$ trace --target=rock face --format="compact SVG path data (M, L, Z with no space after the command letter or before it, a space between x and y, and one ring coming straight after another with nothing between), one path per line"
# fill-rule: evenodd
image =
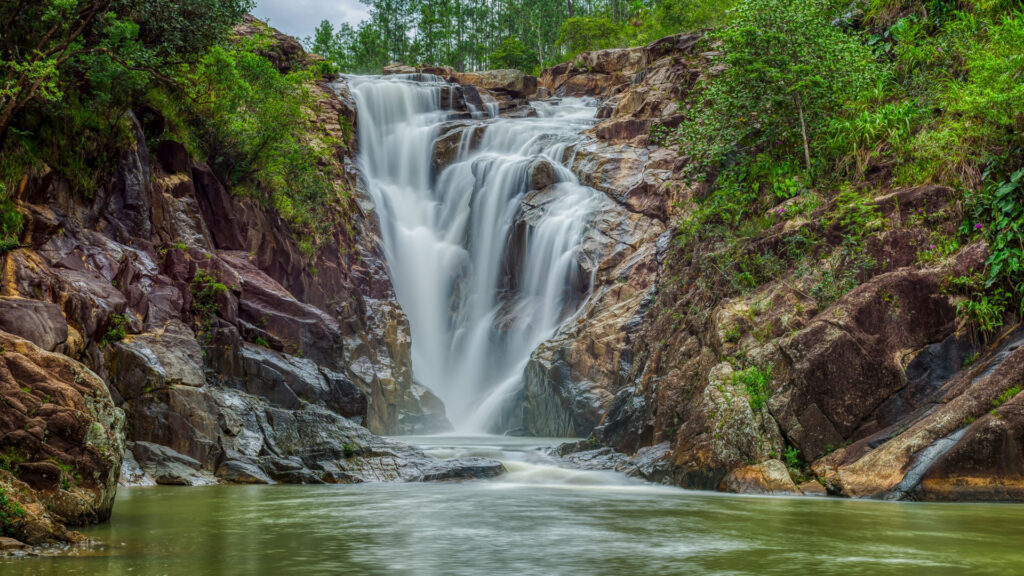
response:
M0 435L0 494L7 498L1 519L6 518L0 530L26 543L34 545L54 540L72 542L80 540L80 535L67 531L65 527L104 521L109 517L115 496L124 443L124 413L115 407L104 382L85 366L63 355L49 352L30 342L5 332L0 332Z
M701 261L722 248L698 237L685 252L676 247L671 233L687 202L704 189L682 179L687 159L652 136L658 127L675 128L686 112L677 108L703 75L713 73L712 54L696 52L700 35L677 35L644 47L588 53L540 74L540 88L558 96L596 96L603 100L598 123L572 155L572 167L583 183L602 191L617 208L615 221L652 222L651 233L634 234L619 248L585 246L588 261L635 265L622 286L632 298L603 300L617 291L599 265L594 299L571 324L535 352L526 373L522 419L525 432L551 434L592 434L583 449L564 456L578 466L615 468L650 480L701 489L772 494L798 493L923 500L1024 500L1024 451L1020 443L1020 349L1024 336L1012 331L980 347L956 316L957 297L943 288L946 279L979 271L986 257L984 245L966 246L955 256L924 266L916 254L934 232L949 233L958 226L950 208L951 191L938 186L885 190L871 203L887 224L886 230L865 241L863 251L877 264L857 277L858 287L827 306L819 305L804 277L791 270L772 274L755 287L739 291ZM820 220L828 206L806 217L783 220L748 242L738 258L786 258L786 246L807 233L824 239L815 264L827 269L830 255L840 250L841 232ZM763 401L755 402L742 378L755 370L767 381ZM588 234L608 233L603 224ZM978 358L968 370L964 358ZM913 218L928 211L930 219Z
M165 139L155 151L146 148L143 123L136 121L137 139L121 151L106 183L87 198L46 166L25 175L13 196L26 221L22 248L0 255L0 396L8 406L0 415L0 487L25 512L11 530L31 545L50 539L74 540L62 527L105 520L109 514L128 438L123 480L127 484L176 484L433 480L491 476L502 470L498 462L481 460L438 461L404 445L380 439L374 433L429 433L449 429L442 402L412 379L408 322L398 304L384 263L372 203L360 191L352 157L355 111L344 84L310 86L321 102L309 128L326 131L342 142L331 161L338 188L350 191L333 206L345 222L311 254L302 250L299 237L274 209L232 194L209 167L189 156L183 145ZM266 54L282 71L308 60L296 41L272 31ZM265 33L265 25L247 19L236 33Z

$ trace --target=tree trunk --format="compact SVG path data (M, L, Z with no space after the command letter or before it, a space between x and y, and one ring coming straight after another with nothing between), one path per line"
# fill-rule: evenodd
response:
M807 131L802 105L802 102L799 94L797 94L796 98L802 134L806 167L809 177L813 178L811 170L811 161Z
M574 17L574 7L572 1L573 0L566 0L567 4L568 14L569 19Z

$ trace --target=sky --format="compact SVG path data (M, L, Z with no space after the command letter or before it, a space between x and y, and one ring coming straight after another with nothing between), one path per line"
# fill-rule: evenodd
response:
M258 0L253 13L256 17L269 22L271 26L287 34L301 39L312 35L317 25L325 19L336 25L346 21L354 26L368 17L367 7L358 0Z

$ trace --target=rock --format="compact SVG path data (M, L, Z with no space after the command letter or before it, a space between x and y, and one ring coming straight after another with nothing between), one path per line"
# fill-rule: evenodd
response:
M737 493L781 495L792 494L800 494L801 490L793 482L785 465L780 460L768 460L760 464L734 469L727 474L718 487L720 491Z
M118 482L118 486L132 487L133 486L153 486L157 483L148 476L135 459L131 451L125 451L120 476Z
M521 427L531 434L546 436L586 436L600 423L620 389L622 372L629 366L628 344L642 317L644 304L656 279L657 264L655 246L664 229L661 223L642 214L635 213L605 197L597 198L592 222L583 239L578 257L580 285L576 287L580 303L589 289L591 293L575 322L562 327L556 335L535 350L525 370L520 414L509 413L501 425L502 431ZM517 217L524 228L535 222L558 192L558 186L553 186L529 193L524 200L524 208Z
M156 156L161 167L166 173L171 174L186 172L190 169L191 159L189 154L183 144L170 140L161 140L156 149Z
M14 473L0 473L0 486L12 501L20 503L27 513L12 523L13 537L33 545L52 539L65 539L62 524L81 525L104 521L109 517L116 489L124 438L124 415L113 403L102 380L81 364L63 355L48 352L28 341L0 331L0 400L5 405L0 414L0 451L16 462Z
M208 475L200 472L201 465L197 460L179 453L168 447L146 442L133 442L130 448L140 466L157 484L166 485L183 485L188 486L207 485L217 483Z
M221 464L217 471L217 477L225 481L238 484L272 484L275 482L255 464L237 460L228 460Z
M206 381L203 366L203 352L192 331L179 322L171 322L161 331L129 336L113 344L110 359L111 382L122 399L130 401L142 395L179 386L202 387Z
M28 548L28 545L15 539L7 537L0 537L0 552L8 552L22 550Z
M66 342L68 338L68 326L60 307L55 304L48 302L18 298L0 297L0 330L22 337L32 342L41 348L48 351L56 351L58 346Z
M417 68L399 63L391 63L383 68L383 75L405 75L418 74Z
M542 190L557 182L558 176L554 166L545 160L536 160L530 167L530 190L535 191Z
M538 88L537 79L518 70L490 70L477 72L455 73L451 77L460 84L465 84L495 92L501 92L515 98L523 98L533 96Z
M807 496L816 496L823 497L828 495L826 488L822 484L815 480L811 480L798 485L800 492Z

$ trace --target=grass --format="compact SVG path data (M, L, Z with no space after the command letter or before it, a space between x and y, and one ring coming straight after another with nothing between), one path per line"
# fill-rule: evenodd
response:
M1017 395L1022 390L1021 386L1015 386L1006 390L994 399L992 401L993 408L998 408Z

